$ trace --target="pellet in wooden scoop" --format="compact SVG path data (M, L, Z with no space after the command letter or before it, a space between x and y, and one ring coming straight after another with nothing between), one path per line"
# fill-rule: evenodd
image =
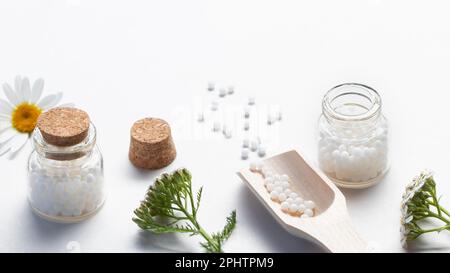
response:
M57 146L64 146L64 147L76 145L83 141L87 136L89 131L90 121L88 114L84 111L75 108L63 107L55 108L41 114L38 120L37 125L45 141L50 144Z
M131 133L131 137L129 153L129 160L137 167L147 169L159 169L167 166L172 163L176 156L176 150L173 141L169 124L164 120L156 118L145 118L138 121L132 126Z

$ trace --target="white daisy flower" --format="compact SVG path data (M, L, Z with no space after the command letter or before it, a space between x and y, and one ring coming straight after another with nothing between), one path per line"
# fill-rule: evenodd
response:
M8 154L13 158L27 143L36 125L38 118L42 112L54 107L61 102L63 94L59 93L48 95L41 99L43 91L44 83L44 79L37 79L31 87L29 79L26 77L16 76L15 80L14 89L7 83L3 83L3 89L7 99L8 100L0 99L0 156ZM60 105L70 107L72 104Z

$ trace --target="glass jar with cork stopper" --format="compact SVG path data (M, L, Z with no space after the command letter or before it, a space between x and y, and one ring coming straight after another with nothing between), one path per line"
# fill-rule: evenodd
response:
M103 166L103 159L101 153L96 144L96 128L90 121L88 114L81 110L73 108L54 108L42 114L39 118L32 139L34 149L29 158L28 168L29 186L28 200L34 212L45 219L52 221L66 223L79 222L96 213L101 207L105 201Z

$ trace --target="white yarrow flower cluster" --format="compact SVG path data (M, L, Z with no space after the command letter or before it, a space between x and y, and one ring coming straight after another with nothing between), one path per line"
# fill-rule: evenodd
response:
M401 243L404 248L408 247L408 242L412 241L425 233L438 232L449 229L450 220L448 218L450 215L439 203L436 192L436 185L432 173L428 171L423 171L419 176L415 177L411 183L406 188L402 197L401 208L401 218L400 223ZM434 218L441 221L446 225L429 229L423 229L420 225L421 221L428 218Z

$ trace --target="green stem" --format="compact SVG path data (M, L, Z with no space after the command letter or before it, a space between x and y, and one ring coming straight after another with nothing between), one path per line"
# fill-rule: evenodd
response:
M220 245L203 229L195 218L182 207L180 205L180 208L185 215L194 226L197 230L200 235L207 241L212 245L213 245L216 252L222 252L221 249Z
M440 232L444 230L448 230L450 229L450 225L446 225L438 228L429 229L427 230L421 230L421 234L436 232Z

